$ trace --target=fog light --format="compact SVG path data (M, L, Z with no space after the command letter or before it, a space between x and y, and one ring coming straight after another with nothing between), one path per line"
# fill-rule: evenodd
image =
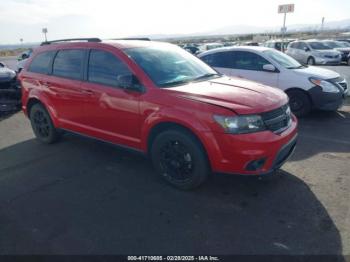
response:
M248 163L246 167L246 170L251 171L255 171L261 169L264 165L266 161L266 158L262 158L260 159L254 160Z

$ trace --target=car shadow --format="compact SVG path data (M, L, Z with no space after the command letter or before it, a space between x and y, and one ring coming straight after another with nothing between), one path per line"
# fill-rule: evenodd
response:
M278 172L273 178L260 180L253 177L242 177L226 175L213 176L199 189L188 192L175 189L165 183L156 175L148 159L140 155L116 148L101 142L78 137L74 135L66 135L62 141L54 145L44 145L32 139L0 150L0 249L2 254L139 254L147 255L164 254L260 254L271 255L342 254L342 246L339 232L327 211L305 182L294 175L283 171Z
M321 111L314 111L304 118L299 119L298 130L298 144L295 152L291 158L291 161L297 161L306 159L320 153L329 154L327 153L347 152L349 151L350 141L350 133L348 132L350 125L350 112L343 110L339 110L335 112Z

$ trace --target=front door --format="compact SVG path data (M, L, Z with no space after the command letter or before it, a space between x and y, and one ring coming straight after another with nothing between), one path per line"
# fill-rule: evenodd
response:
M139 104L142 96L142 92L131 90L122 85L121 81L126 78L131 77L133 74L122 60L109 51L101 50L90 50L87 74L87 79L82 85L83 92L86 94L85 121L85 125L88 133L93 136L115 143L133 147L139 147L140 143L140 125Z
M278 87L278 73L276 72L265 71L262 66L266 64L272 64L264 58L258 54L252 52L246 51L234 51L231 57L232 63L231 75L250 80L274 87Z

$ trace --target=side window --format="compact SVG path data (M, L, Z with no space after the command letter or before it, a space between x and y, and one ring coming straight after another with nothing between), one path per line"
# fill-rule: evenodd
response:
M233 68L237 69L246 70L263 71L263 65L267 64L271 64L267 60L259 55L255 54L255 53L243 51L236 51L233 58L234 62L234 64Z
M127 77L131 77L133 74L123 62L111 53L105 51L99 50L92 50L90 54L88 70L88 81L107 85L111 86L120 87L123 81L123 78Z
M291 42L289 48L297 48L297 44L299 43L293 42L292 44Z
M45 74L51 73L51 67L50 69L51 63L51 62L55 53L55 51L50 51L46 52L40 53L34 57L30 65L29 66L28 71L36 73Z
M62 50L57 53L57 54L54 61L53 68L53 75L67 78L76 79L81 79L84 58L85 52L84 50Z
M299 49L303 50L308 47L307 46L305 43L300 42L299 45Z
M275 49L280 50L281 50L281 43L277 42L275 44Z
M231 68L232 66L232 61L231 56L232 58L232 52L217 52L219 53L210 54L201 58L201 59L209 65L213 67Z

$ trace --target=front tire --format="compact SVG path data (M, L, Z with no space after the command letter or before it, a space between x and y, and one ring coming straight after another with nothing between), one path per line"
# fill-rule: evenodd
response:
M289 102L291 110L297 117L301 117L305 116L311 111L312 107L311 101L310 100L308 96L302 91L296 90L292 90L287 92L287 94L289 97Z
M170 184L182 190L189 190L197 187L203 183L210 173L210 169L207 157L201 144L193 135L186 131L180 130L169 130L161 133L156 137L152 145L151 152L151 156L153 164L158 173Z
M33 105L30 111L30 119L33 131L35 135L38 140L44 143L49 144L56 142L59 138L60 136L59 132L54 126L50 116L44 106L38 103Z

